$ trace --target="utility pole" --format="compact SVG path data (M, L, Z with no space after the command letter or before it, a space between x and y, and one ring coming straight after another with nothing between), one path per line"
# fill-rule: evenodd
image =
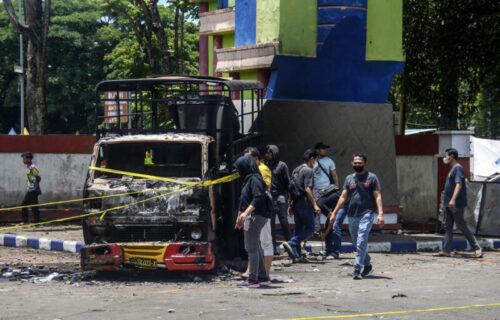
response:
M20 130L21 134L24 134L24 80L24 74L25 74L24 70L23 55L23 37L21 32L19 36L20 38L20 64L22 72L22 73L19 74L20 78L20 123L21 127ZM19 13L19 21L23 22L22 15L22 10L21 6L22 0L19 0L19 7L18 5Z

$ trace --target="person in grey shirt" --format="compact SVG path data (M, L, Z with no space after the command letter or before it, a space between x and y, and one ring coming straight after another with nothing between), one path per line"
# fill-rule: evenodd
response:
M454 221L467 239L470 245L475 251L475 257L479 258L482 257L482 250L473 234L466 225L464 219L464 209L467 204L465 177L465 173L463 168L458 162L458 152L455 148L450 148L445 151L445 156L442 161L451 168L445 183L443 203L445 210L445 236L442 251L438 253L438 256L450 256L451 254L453 235L453 227Z
M359 280L368 275L372 272L371 258L367 251L368 238L374 219L375 211L378 211L377 221L380 225L384 225L383 207L379 181L376 174L366 171L367 161L366 154L358 153L353 155L352 167L356 172L346 177L341 196L335 208L329 215L329 224L328 229L332 228L336 215L346 202L348 202L347 211L349 222L349 229L353 244L356 248L355 262L353 276L354 280Z
M304 163L296 168L293 172L290 184L296 187L297 195L290 189L291 202L287 212L291 215L293 212L295 224L295 235L287 242L283 242L282 246L294 262L302 261L301 252L301 243L313 233L314 229L314 214L320 214L321 210L317 205L312 193L313 181L313 168L317 155L312 149L308 149L304 154Z

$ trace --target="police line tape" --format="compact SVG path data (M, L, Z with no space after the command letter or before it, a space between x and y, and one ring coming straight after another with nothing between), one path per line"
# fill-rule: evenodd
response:
M135 205L159 198L191 188L200 186L204 187L233 181L239 178L239 173L235 173L224 177L213 180L209 180L192 183L186 186L177 189L173 191L149 198L128 204L115 207L95 212L64 218L48 221L16 226L0 228L0 230L7 230L11 229L24 228L52 223L61 222L84 217L101 214L100 220L102 220L106 214L111 211L122 209L129 206ZM162 188L129 193L95 197L90 198L69 200L61 202L44 203L42 204L15 207L0 209L0 211L10 210L14 209L44 206L51 204L72 202L90 200L131 194L145 192L150 192L151 192ZM122 171L114 170L113 173L132 176L139 176L146 178L157 180L163 179L163 177L159 177L134 173ZM93 167L89 167L90 169L95 170L103 171L105 170L109 172L110 169L97 168Z

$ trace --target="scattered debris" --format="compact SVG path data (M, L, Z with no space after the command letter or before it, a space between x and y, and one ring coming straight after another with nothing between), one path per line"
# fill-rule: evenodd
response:
M268 296L284 296L297 295L301 295L305 293L303 292L274 292L272 293L264 293L261 295Z
M174 313L175 311L175 309L168 309L168 313Z
M398 295L394 295L393 294L392 299L397 298L406 298L407 296L407 295L400 293L396 294Z

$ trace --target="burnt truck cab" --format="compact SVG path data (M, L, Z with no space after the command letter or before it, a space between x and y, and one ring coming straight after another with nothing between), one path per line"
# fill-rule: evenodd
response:
M161 77L157 78L104 81L96 87L96 123L102 122L96 133L98 140L94 147L84 190L83 212L87 215L82 221L85 244L81 251L81 265L83 269L115 270L129 265L142 268L165 268L171 270L206 270L214 268L216 257L239 255L241 251L241 234L233 229L236 218L240 184L238 180L217 184L211 182L232 174L232 164L247 146L260 146L263 137L258 130L258 116L262 103L262 86L257 82L194 77ZM243 98L253 97L250 112L243 112L247 100ZM235 106L232 100L239 97L240 112ZM117 113L108 112L114 106ZM245 131L245 123L251 123Z

